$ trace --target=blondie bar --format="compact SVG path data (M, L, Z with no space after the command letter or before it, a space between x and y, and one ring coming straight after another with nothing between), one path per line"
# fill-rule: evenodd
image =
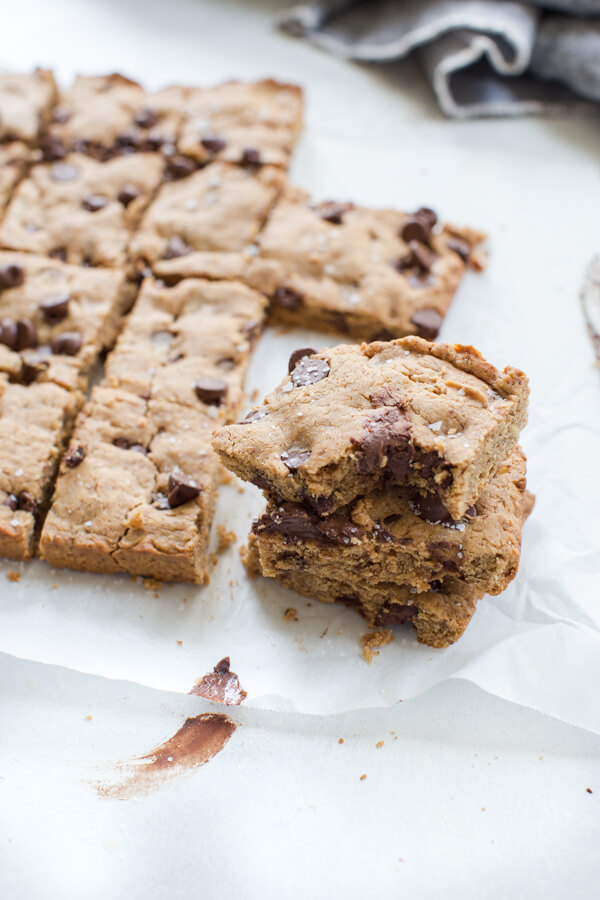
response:
M0 142L13 141L22 141L30 145L35 143L41 131L49 120L57 95L56 84L52 72L38 68L34 72L21 74L15 73L0 74Z

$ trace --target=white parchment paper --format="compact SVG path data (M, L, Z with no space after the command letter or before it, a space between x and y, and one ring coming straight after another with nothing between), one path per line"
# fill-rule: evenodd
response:
M235 546L222 555L208 587L164 586L156 593L127 577L95 576L51 569L41 562L24 565L0 561L0 652L168 690L185 692L222 657L228 654L253 706L326 714L354 708L386 706L416 695L450 676L464 678L499 696L600 732L600 526L597 519L600 508L600 381L576 298L586 262L596 247L600 184L597 162L560 132L553 141L540 125L520 127L526 144L513 146L496 122L497 142L481 127L462 129L433 121L389 138L356 134L353 139L307 131L295 165L294 179L320 197L349 198L374 205L434 206L448 219L484 227L491 235L491 266L482 276L470 275L458 293L440 338L477 346L495 365L517 364L530 375L532 390L530 423L522 438L529 457L529 485L537 496L537 506L525 528L521 566L516 580L501 597L484 599L462 640L443 652L417 645L410 629L397 631L396 639L368 666L358 645L366 623L351 610L308 602L268 581L247 579ZM255 353L248 388L268 392L285 373L289 352L299 346L326 346L333 338L300 332L282 334L269 330ZM263 500L255 488L223 488L216 520L235 530L241 544ZM288 607L297 609L297 621L283 619ZM21 574L17 583L5 577L9 571ZM560 155L546 152L560 145Z

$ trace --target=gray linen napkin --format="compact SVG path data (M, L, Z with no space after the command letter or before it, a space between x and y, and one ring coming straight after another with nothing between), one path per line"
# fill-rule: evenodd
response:
M507 0L315 0L289 8L279 16L279 27L291 34L308 39L318 46L340 56L355 60L381 62L402 58L414 51L418 56L443 112L451 117L462 118L486 115L513 115L556 111L576 102L578 97L600 102L600 0L526 0L522 2ZM549 13L550 8L561 11L559 15Z

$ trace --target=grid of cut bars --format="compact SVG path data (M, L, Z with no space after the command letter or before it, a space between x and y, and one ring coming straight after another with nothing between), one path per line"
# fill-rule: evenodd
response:
M322 327L361 338L416 332L433 337L469 262L476 266L479 232L439 226L434 212L371 211L340 203L312 204L305 194L286 185L287 167L302 125L303 97L299 87L270 80L248 84L232 82L208 88L176 86L152 93L123 76L78 77L70 87L59 91L50 71L0 76L0 555L24 560L38 552L55 565L103 572L129 572L167 580L206 581L209 531L220 472L209 443L214 425L234 421L240 412L246 368L269 307L274 318ZM92 369L105 360L104 376L85 401Z

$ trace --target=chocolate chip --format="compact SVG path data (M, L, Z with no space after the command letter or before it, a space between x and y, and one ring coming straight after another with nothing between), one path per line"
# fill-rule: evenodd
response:
M304 301L302 295L290 288L284 287L278 287L273 296L273 301L277 306L286 310L295 311L301 308Z
M253 525L253 531L258 533L275 534L281 534L286 541L293 541L322 540L323 536L316 526L310 514L298 503L286 503L260 517Z
M145 139L136 129L131 128L123 132L116 138L116 142L119 147L122 148L122 152L127 153L131 152L134 150L140 150L144 149Z
M24 318L16 321L16 337L13 349L20 351L27 348L35 347L37 343L37 333L34 323L28 318Z
M325 201L316 208L316 211L321 218L330 223L338 225L342 224L343 218L346 213L354 209L354 204L350 203L341 203L333 201Z
M308 357L303 357L291 372L291 379L294 387L300 387L314 384L322 380L328 376L330 372L330 367L327 361Z
M9 507L12 511L16 511L18 508L18 499L16 495L12 494L7 494L3 502L3 505Z
M20 266L15 264L9 264L7 265L0 266L0 290L10 289L22 285L25 279L24 269Z
M167 498L170 508L176 508L196 498L200 493L200 487L191 479L187 479L182 476L175 474L170 474L168 487L169 489Z
M435 524L443 522L452 522L454 521L446 508L437 494L429 493L430 494L416 496L413 500L412 506L415 513L420 517L431 523Z
M215 137L206 137L201 139L200 143L209 153L216 154L223 150L226 145L226 141L222 139Z
M285 451L282 453L280 458L291 473L295 473L309 458L312 453L308 450L294 450L290 449L289 451Z
M440 592L443 588L443 582L437 579L430 582L428 587L430 592Z
M163 257L165 260L181 257L192 253L192 249L180 236L176 236L169 239Z
M16 346L17 336L17 326L15 321L7 317L0 320L0 343L14 350Z
M477 517L478 513L476 508L474 505L470 505L472 506L468 507L464 514L464 516L469 518L473 518Z
M347 545L351 543L354 538L358 539L362 537L364 532L354 524L351 520L344 516L340 515L333 515L326 517L318 522L316 526L321 535L333 543Z
M41 143L41 150L43 159L48 162L62 160L67 154L67 149L64 143L59 137L53 136L46 136Z
M415 240L411 240L409 243L409 248L411 252L413 264L419 266L422 270L427 272L430 271L433 264L434 258L431 252L425 244Z
M141 194L139 190L134 184L125 184L118 195L118 200L125 208Z
M188 176L196 170L196 163L191 159L181 155L175 155L168 158L166 169L167 175L173 180L178 180Z
M64 262L66 262L67 257L67 253L65 248L55 248L48 253L49 257Z
M196 394L199 399L206 404L213 405L220 405L227 393L227 383L221 379L212 377L204 377L195 382L193 386Z
M18 509L34 514L37 510L37 503L31 494L27 491L22 491L18 496Z
M230 670L230 657L225 657L215 665L213 669L214 673L224 675L229 674Z
M371 474L384 473L396 483L406 483L414 450L410 443L411 423L403 412L395 408L390 408L374 414L372 418L365 420L362 438L350 440L356 449L356 460L357 470L362 474Z
M39 305L45 320L52 324L61 321L68 316L70 298L70 294L64 294L50 296Z
M428 340L435 340L439 332L443 319L442 315L436 309L426 308L415 311L411 317L411 322L415 327L419 336Z
M151 129L159 122L158 115L152 109L145 109L136 113L134 121L140 127L146 129Z
M392 625L403 624L410 621L418 612L418 606L393 603L388 606L380 610L377 615L375 624L378 626L388 626Z
M434 211L428 208L420 208L411 216L409 216L400 233L402 238L408 243L414 240L423 243L427 243L430 237L432 229L437 221L437 216Z
M33 383L42 373L48 369L49 365L49 360L45 359L39 353L39 347L38 352L31 355L22 356L20 377L23 384L28 385Z
M264 418L266 414L264 410L260 409L249 411L245 417L238 424L247 424Z
M260 153L257 149L248 147L243 149L241 156L241 160L242 165L254 166L258 166L262 165L262 161Z
M119 437L113 440L113 445L121 449L129 450L140 453L146 455L147 451L146 447L140 443L134 442L130 442L128 439Z
M104 208L109 202L108 198L98 195L87 195L82 201L82 207L91 212L96 212Z
M71 447L65 456L64 460L65 464L68 468L75 468L83 462L86 454L85 450L81 445L76 447Z
M292 353L289 360L288 367L288 373L291 373L299 361L306 357L313 355L316 351L312 348L299 348Z
M74 356L81 350L82 341L81 336L78 332L68 331L56 336L51 343L52 354Z
M456 237L453 237L448 239L446 246L450 250L457 253L466 265L469 261L471 252L471 246L464 240Z
M50 176L54 181L61 182L66 182L74 180L78 177L78 170L73 164L58 162L51 166L50 171Z

